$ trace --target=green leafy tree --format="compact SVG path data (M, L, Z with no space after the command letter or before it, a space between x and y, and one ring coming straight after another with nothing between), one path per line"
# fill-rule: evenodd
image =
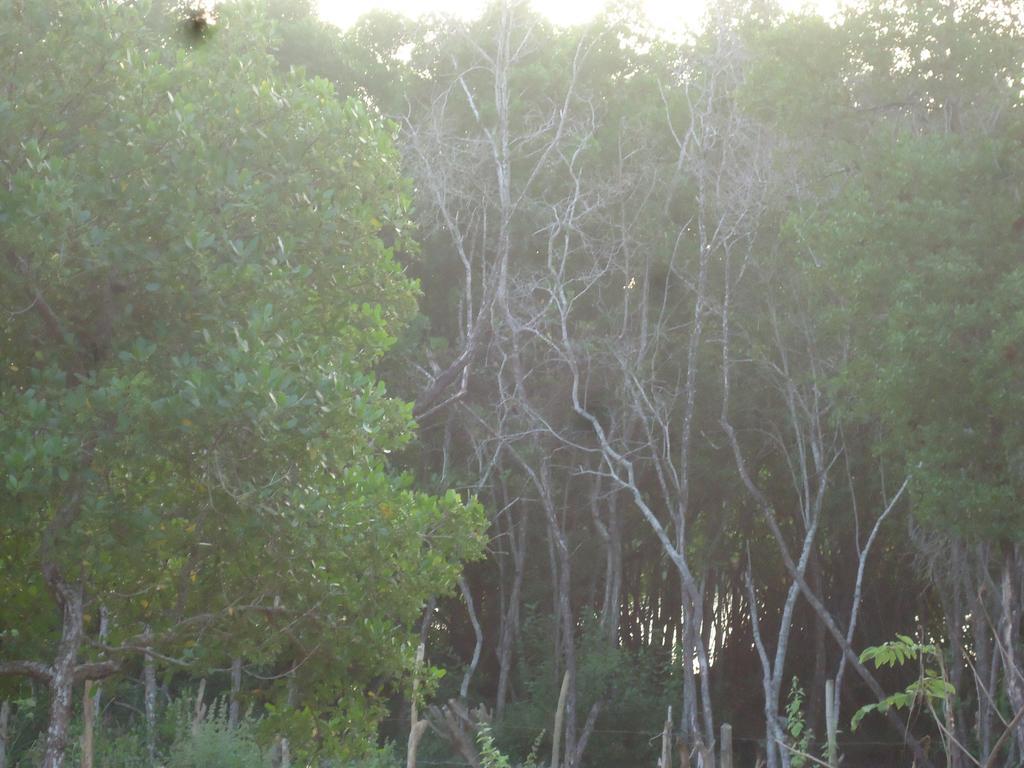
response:
M408 443L412 430L410 407L388 396L373 368L416 311L417 289L377 234L388 225L405 246L407 191L399 176L391 134L356 101L339 102L328 82L282 73L270 55L275 31L254 6L223 7L216 22L185 38L142 5L63 0L44 4L2 3L2 141L0 335L4 363L0 383L3 524L0 535L0 614L5 674L33 676L50 689L45 767L62 765L75 683L118 672L123 653L143 651L194 663L232 653L271 665L304 666L311 682L306 702L318 715L320 740L332 727L359 742L381 711L365 695L370 682L408 667L412 645L398 628L416 616L425 597L451 584L461 560L479 552L479 511L452 493L439 498L419 493L388 465L387 454ZM101 645L96 636L99 604L114 618L109 638Z

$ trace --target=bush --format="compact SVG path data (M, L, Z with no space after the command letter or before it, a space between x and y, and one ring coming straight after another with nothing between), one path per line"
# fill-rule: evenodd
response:
M271 766L270 754L261 749L255 739L253 731L254 721L247 717L241 720L236 728L230 728L228 722L228 707L224 700L215 701L207 715L193 726L188 715L187 699L181 699L178 705L177 732L168 754L167 768L258 768Z

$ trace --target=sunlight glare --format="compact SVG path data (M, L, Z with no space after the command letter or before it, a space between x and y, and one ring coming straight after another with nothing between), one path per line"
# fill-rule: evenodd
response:
M349 26L362 15L373 10L384 10L413 17L435 13L450 13L465 18L471 18L479 14L488 0L316 0L321 14L324 19L344 28ZM639 0L652 27L670 33L685 29L693 29L699 22L707 6L706 0ZM607 4L606 0L563 0L554 3L531 0L531 5L558 25L569 25L586 22L598 14ZM787 11L793 12L803 9L816 11L827 17L836 13L839 0L782 0L781 5Z

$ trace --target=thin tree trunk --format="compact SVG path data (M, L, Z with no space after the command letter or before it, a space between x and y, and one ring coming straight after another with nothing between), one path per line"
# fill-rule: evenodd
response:
M147 650L144 656L144 708L145 712L147 749L150 761L155 764L156 756L157 698L157 689L155 659L148 649L148 642L151 638L151 628L147 625L145 629L145 638L147 645ZM201 686L200 691L205 687Z
M513 639L518 628L521 590L523 581L527 539L526 512L524 507L524 518L520 525L520 532L517 538L514 525L509 520L509 534L513 543L513 562L514 572L512 589L508 601L508 608L502 619L498 648L499 673L496 699L495 716L498 721L502 718L508 694L510 673L511 675Z
M559 768L561 751L561 744L563 728L565 705L570 682L568 670L563 676L555 714L552 735L552 745L551 768Z
M406 768L416 768L418 746L429 723L426 719L420 720L418 716L418 702L420 681L425 655L425 646L421 643L417 648L411 704L410 723L410 728L407 745L407 755Z
M746 576L752 635L762 670L762 687L764 699L765 741L767 768L778 768L781 754L784 761L786 753L779 742L785 737L780 728L778 719L779 685L773 674L771 661L766 648L760 628L759 609L749 564ZM787 600L787 606L793 594L794 587L792 585ZM785 621L780 626L780 635Z
M105 606L101 605L99 610L100 620L98 639L101 644L105 644L108 637L109 627L109 612ZM95 715L101 718L102 684L98 682L94 685L93 702L93 707Z
M839 759L837 738L838 712L838 704L835 696L834 681L830 679L825 683L825 697L826 755L829 768L839 768Z
M957 578L951 589L940 589L940 602L945 615L946 633L948 638L950 659L948 670L949 681L955 690L945 714L947 720L946 726L960 745L967 744L967 736L963 721L964 708L961 703L965 694L962 688L965 653L963 645L962 629L964 618L961 584ZM955 744L950 744L948 759L948 768L965 768L966 764L963 749ZM957 562L955 568L958 573L962 572L960 558L956 557Z
M1007 545L1005 549L1001 583L1001 600L1000 631L1006 691L1013 712L1017 712L1024 708L1024 690L1018 658L1019 627L1021 610L1017 584L1020 577L1015 547ZM1024 755L1024 719L1016 725L1013 734L1019 754Z
M288 676L286 703L287 707L291 709L295 708L298 702L298 689L294 669ZM280 750L280 764L279 768L290 768L291 764L290 747L289 741L287 737L281 737L279 746ZM433 597L430 602L430 606L426 613L425 623L428 622L433 610Z
M994 714L993 692L989 686L993 662L992 641L985 618L985 610L974 584L969 594L974 654L974 677L978 707L975 727L983 761L990 754L992 745L992 729Z
M460 688L460 698L465 700L468 695L470 683L479 662L483 643L483 633L476 612L472 595L464 577L459 576L458 583L465 602L474 633L475 640L473 653L471 661L465 672Z
M808 610L807 614L813 627L814 671L810 694L808 698L808 707L807 720L809 728L819 733L823 731L825 707L824 699L827 674L827 655L825 637L825 629L821 622L813 612ZM821 595L825 594L821 570L821 557L814 553L809 564L809 569L812 587L817 594Z
M240 720L240 694L242 678L242 661L239 657L232 660L231 671L231 683L229 707L229 714L228 727L233 730L237 728Z
M597 719L603 707L603 701L597 700L591 707L583 727L577 740L576 748L572 760L572 765L577 767L583 765L582 761L586 748L593 733Z

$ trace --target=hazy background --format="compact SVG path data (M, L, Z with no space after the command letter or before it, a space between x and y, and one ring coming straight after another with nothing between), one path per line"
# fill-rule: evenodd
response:
M319 0L320 11L324 18L343 27L350 25L361 15L371 10L381 9L412 16L440 12L454 13L469 17L477 15L486 4L486 0ZM670 0L638 0L652 25L669 33L692 27L700 18L707 6L707 2ZM560 0L556 2L535 2L529 5L561 26L585 22L600 12L606 4L605 0ZM781 0L780 5L787 10L813 9L827 16L833 14L839 4L837 0Z

